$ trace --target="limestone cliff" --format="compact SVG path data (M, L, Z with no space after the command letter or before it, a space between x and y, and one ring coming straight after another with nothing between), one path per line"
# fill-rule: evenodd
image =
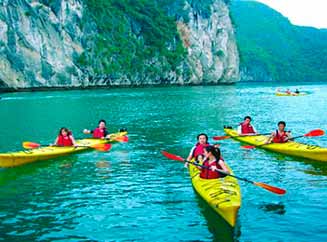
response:
M51 0L0 0L0 88L5 89L49 87L82 87L103 85L108 86L133 85L179 84L183 85L231 83L238 81L239 77L238 63L239 59L228 7L223 0L211 0L197 1L187 0L167 1L164 5L159 1L134 1L132 5L128 0L121 1ZM93 3L99 8L92 8Z

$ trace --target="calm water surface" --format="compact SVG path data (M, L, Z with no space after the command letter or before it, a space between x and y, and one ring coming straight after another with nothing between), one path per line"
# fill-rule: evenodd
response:
M56 240L69 241L271 241L327 241L327 176L327 163L288 157L260 150L242 150L238 142L228 140L220 141L224 157L237 175L288 189L286 196L278 196L257 187L240 182L242 194L242 205L239 214L237 227L232 231L194 192L187 172L181 163L165 159L159 152L164 149L183 156L187 155L198 133L205 132L210 136L223 135L223 125L237 125L245 115L251 115L257 129L263 133L275 129L277 121L284 120L295 137L316 128L327 129L327 85L290 86L293 90L297 87L310 92L310 95L297 97L274 97L275 86L268 84L242 84L235 86L202 87L184 87L51 92L19 93L2 94L0 102L0 152L20 150L22 141L33 141L45 144L53 142L60 127L66 126L72 129L76 138L86 137L80 132L84 128L93 128L99 119L106 118L110 131L114 132L123 127L129 130L130 143L116 144L108 154L94 151L8 169L0 169L0 241L52 241ZM302 141L327 147L327 137L300 139Z

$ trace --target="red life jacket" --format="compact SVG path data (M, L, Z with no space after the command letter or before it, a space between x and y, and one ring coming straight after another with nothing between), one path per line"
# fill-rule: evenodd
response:
M58 138L57 145L60 146L73 146L73 143L71 138L70 137L71 134L66 135L68 136L59 135Z
M203 155L204 153L204 148L210 145L208 143L203 145L204 144L197 143L195 146L194 150L193 151L193 157L197 158L199 155Z
M104 129L96 128L93 132L93 138L102 138L106 135L105 134L106 129Z
M244 134L255 133L255 132L251 124L246 124L243 122L244 123L240 123L241 127L241 131L243 135Z
M281 134L277 131L279 130L276 130L276 134L273 139L273 143L283 143L287 142L287 139L288 137L285 131Z
M209 168L216 165L217 169L222 169L222 168L217 161L212 163L209 166L209 161L207 160L205 160L202 165L206 167L201 169L200 177L204 179L216 179L221 177L225 177L223 175L216 171L213 171Z

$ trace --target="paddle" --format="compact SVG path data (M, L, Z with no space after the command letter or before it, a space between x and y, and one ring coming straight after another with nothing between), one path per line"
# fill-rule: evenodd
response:
M316 130L311 130L311 131L303 135L298 136L288 139L291 140L292 140L303 137L314 137L321 136L325 134L325 131L320 129L314 129ZM272 144L270 143L266 144L262 144L257 146L247 145L241 146L242 148L249 149L257 148L265 145Z
M113 139L114 141L121 142L128 142L129 140L128 136L124 135L126 136L123 136L111 137L107 140Z
M99 151L103 151L103 152L107 151L111 149L111 144L96 144L88 146L84 145L78 145L73 147L86 147L95 149ZM37 143L26 141L22 143L22 146L26 149L33 149L38 148L42 146L49 146L47 145L42 145ZM65 147L63 146L54 146L57 147Z
M264 134L260 134L246 135L230 136L226 135L228 136L213 136L213 140L221 140L228 139L234 137L232 138L237 137L242 137L255 136L268 135L272 133L266 133Z
M260 182L256 182L248 180L249 179L239 177L225 172L223 170L217 169L215 170L225 175L230 176L243 181L247 182L265 189L271 192L282 195L286 193L286 190L276 187ZM165 151L161 151L162 154L169 159L170 159L183 162L187 162L194 165L207 169L208 169L208 167L197 164L198 163L188 161L181 157L167 152Z

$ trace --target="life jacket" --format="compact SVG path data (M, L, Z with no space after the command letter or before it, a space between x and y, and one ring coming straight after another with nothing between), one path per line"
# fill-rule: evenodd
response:
M105 137L106 129L104 128L105 129L96 128L93 132L93 138L101 138Z
M73 146L73 143L71 138L70 137L71 134L66 135L68 136L59 135L58 138L57 145L60 146Z
M207 144L203 144L197 143L195 146L194 151L193 149L193 154L192 156L196 158L200 155L203 155L204 153L204 148L209 146L208 142Z
M244 134L255 133L255 132L251 124L246 124L243 122L244 123L240 123L241 127L241 131L243 135Z
M218 179L216 178L224 177L224 175L223 175L217 171L213 171L209 168L216 165L217 169L222 169L222 168L217 161L214 162L209 165L209 161L207 160L205 160L202 165L206 167L204 168L202 168L200 173L200 177L204 179Z
M285 131L281 134L277 131L279 130L276 130L276 134L273 139L273 143L283 143L287 142L287 139L285 138L289 138L288 137Z

